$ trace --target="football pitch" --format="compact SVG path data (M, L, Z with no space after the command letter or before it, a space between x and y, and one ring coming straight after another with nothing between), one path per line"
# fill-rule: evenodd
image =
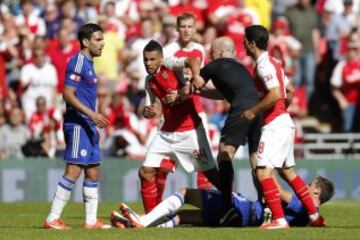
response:
M6 239L13 240L19 239L24 240L73 240L87 240L91 239L102 240L110 240L115 239L119 240L128 239L135 240L152 239L156 240L163 239L185 239L208 240L212 239L221 240L233 239L250 240L258 239L275 240L285 239L294 240L325 239L323 240L344 239L360 239L360 201L335 201L326 204L322 207L321 212L326 218L328 226L325 228L292 228L288 230L262 230L255 228L205 228L186 226L173 229L160 229L156 228L140 229L83 230L82 227L84 216L83 209L83 205L78 203L71 203L67 205L64 212L63 219L72 229L64 231L48 230L42 228L42 224L49 210L50 204L46 203L31 203L27 202L8 204L0 203L0 240ZM112 209L117 209L119 203L100 203L99 210L99 217L109 224L109 215ZM128 204L136 210L141 211L142 204Z

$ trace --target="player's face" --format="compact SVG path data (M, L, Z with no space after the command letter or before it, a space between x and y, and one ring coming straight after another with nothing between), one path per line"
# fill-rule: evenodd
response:
M98 31L93 33L89 41L88 42L88 46L87 46L92 57L97 57L101 55L102 50L104 46L104 40L103 35L101 31Z
M309 185L309 191L313 199L319 198L320 192L320 188L318 183L316 179L314 179Z
M159 51L145 51L144 54L144 59L143 59L146 70L149 74L153 74L160 68L163 56L162 55Z
M244 37L243 45L246 50L247 54L248 55L252 57L254 56L254 42L250 42L245 38Z
M191 18L187 19L185 19L180 22L177 28L177 29L179 33L179 40L183 42L187 42L191 41L193 36L196 31L195 26L195 20Z

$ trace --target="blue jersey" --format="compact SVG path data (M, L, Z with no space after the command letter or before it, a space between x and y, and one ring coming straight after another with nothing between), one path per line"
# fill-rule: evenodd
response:
M97 80L95 71L93 65L93 61L87 57L84 53L80 51L78 53L71 57L67 65L67 66L64 84L71 87L76 89L76 97L87 107L93 111L95 111L96 105L97 89L96 84ZM73 108L70 104L66 103L66 112L64 118L64 123L68 122L73 123L86 123L92 125L96 125L89 117Z
M287 204L283 202L282 204L283 206L285 217L290 226L305 226L309 223L309 219L307 211L295 194L292 194L291 202Z

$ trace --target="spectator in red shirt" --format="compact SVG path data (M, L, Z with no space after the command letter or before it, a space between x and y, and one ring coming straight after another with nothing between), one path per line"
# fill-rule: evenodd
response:
M170 14L174 16L178 16L185 12L190 13L195 16L196 20L196 29L199 30L203 30L205 22L203 10L198 8L193 4L193 0L180 0L178 5L177 5L170 7Z
M79 51L79 46L76 41L71 40L69 32L65 28L61 28L58 34L58 38L51 41L47 47L47 51L52 63L55 67L57 72L58 81L57 88L57 93L62 93L64 85L65 72L68 59L78 51Z

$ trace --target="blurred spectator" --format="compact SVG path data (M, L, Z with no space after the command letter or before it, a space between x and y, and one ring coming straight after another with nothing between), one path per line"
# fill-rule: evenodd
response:
M193 4L193 0L180 0L178 4L174 6L171 6L169 10L171 15L172 15L175 17L179 16L180 15L185 12L190 13L195 16L196 20L196 29L200 31L204 29L205 25L205 20L203 11L195 5Z
M116 27L117 31L117 32L120 38L124 40L126 35L126 27L124 23L115 15L115 1L104 1L105 3L101 12L102 14L106 16L107 20L107 24L110 24L114 26L114 30Z
M205 63L206 65L210 60L210 50L212 42L218 37L218 33L215 27L210 27L212 26L208 27L207 27L203 35L203 45L205 49L206 54Z
M297 0L272 0L272 20L273 20L279 17L284 16L286 9L296 4L297 2Z
M343 131L348 132L352 131L354 124L355 115L358 105L360 101L360 59L359 52L360 48L359 41L348 43L348 49L344 60L339 62L336 66L333 72L331 79L332 93L338 103L340 108L342 112L343 127Z
M67 63L70 57L80 50L80 48L77 41L71 40L69 32L65 28L61 28L57 34L57 38L49 42L47 47L47 51L52 63L56 69L57 75L57 91L59 94L63 91L66 68Z
M30 133L28 129L24 124L24 114L20 108L14 108L10 110L9 119L8 123L0 127L0 137L1 141L0 150L0 159L20 159L24 157L21 148L27 141L30 137Z
M251 8L255 10L258 14L259 18L259 24L263 25L264 26L268 29L270 29L271 23L271 0L239 0L241 1L245 1L245 5L249 8Z
M162 30L157 38L158 41L164 46L173 42L176 41L178 34L177 36L176 25L176 17L169 15L167 15L163 17L162 22Z
M31 37L38 36L45 36L46 34L46 26L45 21L41 18L39 10L35 10L35 7L32 0L22 0L21 5L22 13L17 16L15 21L17 27L21 27L22 26L26 27L28 33Z
M326 68L330 70L326 77L328 80L330 77L331 71L334 67L336 63L340 60L341 56L340 47L341 40L349 35L352 27L350 22L346 19L344 15L340 14L336 14L335 7L334 5L331 5L332 1L327 1L324 7L324 11L322 16L322 20L325 27L324 32L324 36L327 42L327 49Z
M144 89L145 85L145 78L147 75L147 73L143 63L143 49L148 42L154 37L154 31L152 23L153 22L149 19L143 19L141 23L141 36L134 41L131 45L129 50L127 53L128 58L131 60L129 67L136 68L138 68L140 76L139 89Z
M99 19L99 24L104 30L103 36L105 45L102 51L101 56L94 59L94 64L96 72L98 76L105 84L109 89L114 89L119 81L119 71L120 73L119 58L120 51L124 46L124 40L119 37L117 30L117 26L107 21L107 17L101 15Z
M45 9L45 17L44 17L46 24L46 37L50 39L52 39L56 38L56 35L60 28L60 21L59 10L55 4L48 4Z
M209 6L207 7L206 12L207 19L211 25L215 26L219 30L223 29L227 15L228 15L234 12L238 6L238 1L236 0L225 0L223 1L210 1L208 2Z
M91 22L92 23L96 23L97 21L98 15L96 10L93 5L94 3L94 1L84 0L78 0L76 1L77 5L77 16L84 22L82 23L87 23Z
M290 31L295 38L300 41L302 47L300 55L298 61L296 74L295 79L295 85L300 86L304 84L306 85L307 95L308 99L310 98L313 92L314 88L314 77L316 64L320 63L320 56L318 51L320 42L320 34L318 24L318 17L313 6L311 4L311 0L298 0L297 5L293 6L288 9L286 13L286 17L289 21Z
M34 63L30 63L25 65L21 70L21 85L24 90L23 94L21 98L22 102L22 106L25 112L26 119L29 119L32 113L35 112L35 104L37 97L42 96L46 98L46 101L49 105L49 107L54 107L56 100L56 87L58 82L56 70L54 66L46 61L46 55L44 49L35 49L33 54L34 56Z
M64 0L63 2L62 0L61 11L61 16L63 19L68 18L72 20L73 31L77 33L79 28L84 24L84 21L78 15L77 9L74 1L70 0Z
M268 45L270 55L278 59L282 64L286 75L293 80L294 75L296 71L296 62L301 50L301 43L292 36L289 31L289 26L286 18L282 17L278 17L273 21L271 30L270 34L269 47Z
M357 13L355 11L354 7L353 0L344 0L344 10L343 14L342 14L351 25L352 28L356 28L358 23L357 24L358 17ZM359 2L358 4L360 4Z

